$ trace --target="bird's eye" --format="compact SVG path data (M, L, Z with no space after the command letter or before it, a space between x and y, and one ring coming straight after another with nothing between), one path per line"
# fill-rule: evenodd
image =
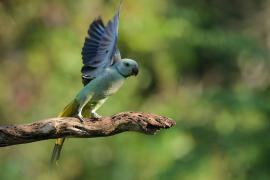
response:
M126 65L124 66L129 67L129 64L127 63L124 64Z

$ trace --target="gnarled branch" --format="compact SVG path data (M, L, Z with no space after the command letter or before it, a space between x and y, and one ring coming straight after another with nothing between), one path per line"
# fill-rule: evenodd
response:
M175 125L175 121L174 121L169 118L157 115L145 113L137 112L123 112L112 116L104 117L97 119L86 119L82 124L77 118L71 117L59 117L47 119L29 124L19 125L4 125L0 126L0 147L33 142L42 140L59 138L63 137L67 137L88 138L109 136L117 134L122 132L129 131L134 131L142 133L151 135L156 133L159 129L169 128Z

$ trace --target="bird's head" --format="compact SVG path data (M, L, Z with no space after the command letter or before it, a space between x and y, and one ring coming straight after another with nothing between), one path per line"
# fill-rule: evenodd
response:
M127 77L134 75L136 76L138 74L139 70L139 68L137 62L131 59L123 59L119 61L115 64L117 70L122 76Z

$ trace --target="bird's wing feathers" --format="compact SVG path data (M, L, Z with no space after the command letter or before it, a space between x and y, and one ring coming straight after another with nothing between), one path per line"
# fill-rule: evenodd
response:
M119 9L113 18L113 19L109 21L106 27L104 26L103 22L100 17L93 21L89 28L88 33L89 37L86 37L84 45L82 50L83 66L81 71L82 73L83 79L92 79L96 77L99 73L103 71L103 69L113 64L117 60L121 59L119 55L119 51L117 47L118 32L119 18Z
M82 50L82 54L83 64L86 65L93 67L97 67L97 65L95 61L93 59L97 57L97 53L100 45L100 40L101 42L103 35L104 37L105 29L102 19L99 16L98 18L94 20L91 24L89 28L88 33L89 36L85 38L84 46L83 46Z

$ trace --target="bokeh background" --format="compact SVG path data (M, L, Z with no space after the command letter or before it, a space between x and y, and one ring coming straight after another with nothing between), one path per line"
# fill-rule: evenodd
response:
M269 67L270 29L270 2L266 0L162 0L158 1L154 0L125 0L121 10L119 46L123 57L128 57L137 60L141 68L139 76L128 79L123 88L106 103L98 112L102 115L110 115L122 111L145 111L171 117L177 121L177 125L154 136L147 136L136 133L125 133L111 137L91 139L67 139L60 162L61 166L55 173L48 175L48 165L54 140L0 148L0 179L7 180L19 179L24 180L32 179L43 180L49 179L142 180L199 180L234 179L238 180L251 179L266 180L270 179L270 75ZM27 123L57 115L82 87L80 76L81 60L81 49L89 24L96 16L101 15L106 21L112 17L119 3L119 0L76 0L41 1L31 0L0 0L0 124Z

